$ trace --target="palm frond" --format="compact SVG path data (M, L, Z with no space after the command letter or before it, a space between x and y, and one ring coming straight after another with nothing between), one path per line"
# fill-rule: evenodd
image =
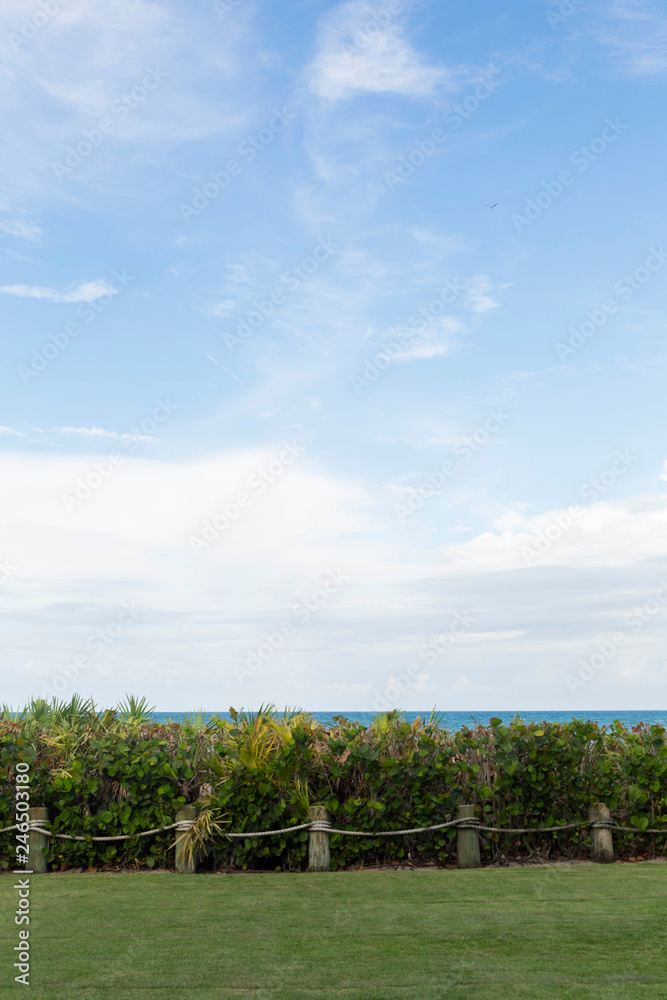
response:
M186 832L179 835L172 846L182 845L186 860L190 863L195 857L206 853L209 847L215 840L224 835L224 828L220 825L221 817L208 805L201 811L192 827Z
M10 706L3 704L0 710L0 721L17 723L25 720L25 710L15 710Z
M119 703L116 710L120 719L127 724L132 726L139 725L152 721L153 713L156 709L148 703L148 699L144 696L137 698L132 695L126 695L123 701Z

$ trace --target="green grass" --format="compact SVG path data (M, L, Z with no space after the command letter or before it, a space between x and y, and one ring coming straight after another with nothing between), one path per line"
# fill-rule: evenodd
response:
M250 997L260 1000L390 1000L590 1000L660 1000L667 997L667 865L492 869L472 871L360 872L307 875L279 875L53 874L32 877L30 940L33 949L30 1000L237 1000ZM13 983L12 948L16 942L14 878L0 878L0 998L20 996L21 987Z

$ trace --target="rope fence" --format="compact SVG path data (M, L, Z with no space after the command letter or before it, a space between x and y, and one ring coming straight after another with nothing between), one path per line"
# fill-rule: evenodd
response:
M395 830L353 830L334 827L324 806L312 806L309 810L309 822L278 829L241 831L220 831L222 836L231 840L280 836L307 830L309 834L309 871L329 870L330 860L330 837L334 835L371 838L409 836L454 828L458 834L457 851L459 867L477 867L481 865L479 850L479 836L482 832L509 836L560 832L584 828L591 830L593 860L613 860L612 831L638 836L667 834L667 827L639 829L614 823L607 805L599 803L591 807L591 814L588 819L548 826L528 827L502 827L486 825L473 814L475 806L467 804L458 807L459 816L450 820L426 826ZM146 837L174 830L180 835L176 842L176 871L196 871L196 862L192 856L186 859L185 836L196 823L196 810L191 806L180 811L175 822L157 828L126 834L103 836L65 834L48 829L47 810L40 808L30 809L29 813L38 813L22 823L0 829L0 835L18 829L29 833L30 850L41 853L40 862L33 870L46 871L46 860L43 855L49 839L84 843L126 841L139 837Z
M363 837L398 836L420 834L448 828L467 829L509 835L557 832L578 828L606 829L642 835L647 834L658 835L667 833L667 827L640 829L636 827L621 826L608 819L583 820L552 826L530 827L500 827L483 825L476 817L465 817L438 824L408 829L365 831L335 828L329 821L318 820L285 828L241 832L221 831L221 835L228 838L254 838L281 835L306 830L336 835ZM30 820L28 824L30 830L55 839L83 842L100 842L121 841L158 834L174 829L178 832L187 832L195 825L195 820L182 820L165 826L123 835L103 836L84 835L77 836L51 831L43 826L44 821ZM17 824L0 829L1 834L20 828Z

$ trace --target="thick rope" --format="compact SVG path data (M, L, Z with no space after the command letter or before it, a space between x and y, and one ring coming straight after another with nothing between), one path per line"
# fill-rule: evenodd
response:
M122 841L164 832L176 828L181 827L186 822L189 824L184 828L189 830L189 826L194 821L181 821L160 828L156 828L127 835L105 836L74 836L61 833L57 833L43 828L39 825L31 825L31 830L53 838L81 842L87 842L94 841L98 842L117 841Z
M312 830L319 830L333 834L374 837L379 836L393 836L408 835L437 830L449 827L455 827L459 829L474 829L484 832L501 832L510 834L530 832L547 832L563 830L578 827L595 825L586 821L578 821L573 823L550 827L532 828L500 828L483 826L476 817L465 817L425 827L398 830L378 831L356 831L332 828L326 821L317 821L311 826Z
M526 828L505 828L482 825L481 821L474 817L466 817L424 827L397 830L375 831L363 831L334 828L329 821L319 820L286 828L257 831L228 832L222 830L222 835L230 839L237 838L253 839L259 837L281 835L307 829L311 832L319 832L347 836L373 837L410 835L454 827L460 829L473 829L478 831L510 835L555 832L584 827L591 829L607 829L636 834L667 834L667 829L649 828L643 830L619 825L608 819L583 820L555 826ZM195 824L195 820L182 820L163 827L126 835L104 836L73 836L48 830L43 827L44 821L33 820L28 823L31 832L37 832L51 838L81 842L97 842L122 841L164 832L173 829L180 833L187 833ZM14 826L0 830L2 834L18 827Z
M280 835L305 829L313 829L316 823L306 823L300 825L276 830L254 831L231 833L233 832L222 831L224 836L230 838L250 838L273 835Z
M541 832L556 832L562 830L584 827L593 828L597 826L597 821L577 821L565 824L548 827L528 828L501 828L482 825L479 821L474 827L482 832L505 833L511 834Z
M644 834L667 834L667 828L647 828L644 830L640 830L637 828L624 827L608 821L598 821L590 825L593 827L605 829L616 830L624 832L630 832Z
M456 819L446 822L426 827L399 830L377 831L356 831L344 829L336 829L332 827L324 821L316 821L312 826L313 830L316 827L332 834L375 837L376 836L396 836L413 834L423 832L428 832L454 826L457 826L464 829L470 827L471 823L471 819L466 817L461 819ZM473 819L472 823L478 822Z

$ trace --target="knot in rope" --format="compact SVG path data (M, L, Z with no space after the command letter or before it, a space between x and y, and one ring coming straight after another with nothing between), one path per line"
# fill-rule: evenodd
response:
M176 831L180 833L186 833L195 825L195 821L191 819L185 819L181 820L174 824Z
M310 825L310 832L330 832L332 829L332 824L327 820L314 820Z
M460 829L476 829L481 827L481 821L476 817L463 817L455 820L453 824Z
M43 827L50 825L48 820L38 820L32 819L28 821L28 826L30 831L35 831L44 833L48 832Z
M617 826L611 818L600 818L592 821L591 820L590 827L594 829L615 829Z

